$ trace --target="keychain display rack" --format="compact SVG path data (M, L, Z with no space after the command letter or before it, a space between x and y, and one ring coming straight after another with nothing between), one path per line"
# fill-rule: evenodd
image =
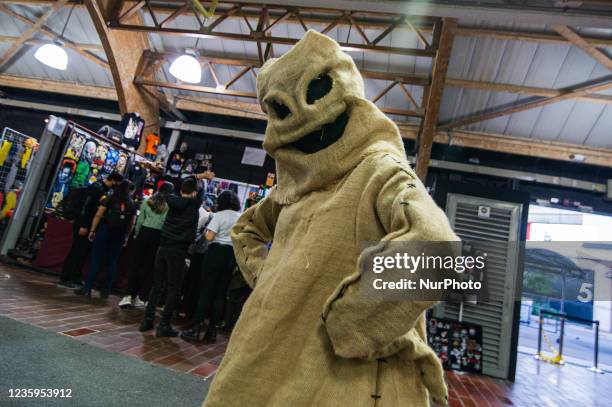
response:
M16 188L24 184L27 176L27 171L35 153L36 152L32 151L23 166L21 161L26 150L23 146L26 140L31 139L31 137L16 131L10 128L4 127L0 141L0 150L5 146L10 146L5 153L1 153L2 155L7 154L0 161L2 164L0 167L0 190L2 192ZM9 177L13 163L16 163L17 171L12 181ZM13 184L7 186L7 181ZM22 149L21 154L19 149Z

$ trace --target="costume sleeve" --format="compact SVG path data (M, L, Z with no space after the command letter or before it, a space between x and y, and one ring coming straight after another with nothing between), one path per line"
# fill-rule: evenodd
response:
M412 342L408 334L424 311L437 303L435 301L417 300L393 301L365 296L360 281L365 267L359 267L356 272L343 280L324 306L322 317L335 352L339 356L349 358L364 358L370 360L390 356L400 351ZM434 245L438 247L436 254L453 255L453 246L450 242L459 240L452 231L444 213L429 196L425 188L412 171L398 164L378 193L374 203L376 214L386 233L379 245L365 250L361 253L357 265L362 264L373 255L393 255L398 251L396 246L389 245L390 242L413 242L416 246L424 242L447 242ZM424 243L421 247L425 248L431 246ZM420 271L418 270L413 276L418 277Z
M268 253L268 245L273 239L276 222L280 211L280 206L274 202L269 197L262 200L257 204L251 207L244 212L233 227L231 233L236 260L239 267L250 287L254 287L257 279L264 264Z

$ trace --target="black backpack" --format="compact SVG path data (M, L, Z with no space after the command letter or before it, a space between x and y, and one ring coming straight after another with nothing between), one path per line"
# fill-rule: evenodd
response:
M68 194L62 201L61 206L61 212L62 216L69 220L74 220L81 216L85 208L85 203L87 196L87 191L88 187L84 187L80 188L71 188Z
M122 233L127 231L131 223L134 212L133 206L128 203L113 203L107 208L105 215L105 221L108 228L111 232L120 232Z

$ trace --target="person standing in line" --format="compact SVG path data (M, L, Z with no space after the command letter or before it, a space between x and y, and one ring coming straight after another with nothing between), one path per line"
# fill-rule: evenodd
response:
M233 275L233 270L236 265L230 233L232 228L240 216L240 201L236 193L230 190L225 190L217 198L216 211L207 228L206 238L209 242L209 246L203 262L200 284L200 294L194 320L194 326L190 329L181 333L183 339L191 341L198 341L204 319L209 317L209 323L204 338L205 342L210 343L216 342L217 325L222 321L227 291Z
M103 200L93 220L88 239L93 242L91 264L84 287L75 291L75 294L91 297L91 291L101 264L106 260L107 264L107 279L105 287L100 292L101 298L107 298L112 288L119 258L122 248L126 246L136 220L136 206L131 198L132 182L124 180L115 190L111 196Z
M104 179L93 183L83 190L84 197L78 197L81 206L73 223L72 245L69 253L64 262L58 286L73 289L82 287L82 268L89 254L91 244L89 240L89 228L102 198L109 193L110 190L120 184L123 180L123 176L117 172L113 172Z
M194 243L189 246L189 265L183 280L181 295L181 302L179 311L185 314L188 319L193 318L199 295L199 284L203 260L208 246L208 242L205 237L205 229L213 215L210 208L205 208L205 203L199 208L199 218L196 239Z
M188 246L195 240L201 202L197 197L198 192L197 179L210 179L214 178L214 173L208 171L182 181L179 195L170 195L166 197L169 210L161 230L161 238L155 261L154 279L153 284L145 312L144 318L138 329L143 332L153 329L156 306L162 294L162 286L166 285L166 294L165 303L160 322L156 331L156 337L175 337L179 334L171 327L171 320L180 298L181 283L185 266Z
M144 201L137 219L135 229L135 240L133 262L128 274L128 295L121 300L118 305L121 308L126 308L138 306L144 306L143 298L149 293L142 294L143 286L149 271L153 270L155 257L153 253L156 253L159 245L161 229L165 220L168 210L168 205L165 198L174 191L172 183L167 182L162 184L157 193Z

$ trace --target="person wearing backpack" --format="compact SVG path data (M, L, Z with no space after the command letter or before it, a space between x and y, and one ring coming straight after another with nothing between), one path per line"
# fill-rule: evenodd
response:
M82 276L81 272L84 264L89 254L91 244L88 238L89 234L89 228L102 198L123 181L123 176L117 172L113 172L104 179L93 183L85 188L73 189L70 194L70 207L64 209L64 213L68 208L69 218L73 219L72 230L73 228L72 241L72 245L69 253L64 261L58 286L73 289L81 287Z
M84 295L90 297L95 278L102 264L106 259L107 265L107 275L106 284L100 292L101 298L107 298L112 288L118 261L122 248L126 246L129 237L135 224L137 211L136 206L130 196L132 182L124 180L115 190L111 196L103 200L93 220L89 234L89 240L93 243L90 269L84 287L74 292L78 295Z

